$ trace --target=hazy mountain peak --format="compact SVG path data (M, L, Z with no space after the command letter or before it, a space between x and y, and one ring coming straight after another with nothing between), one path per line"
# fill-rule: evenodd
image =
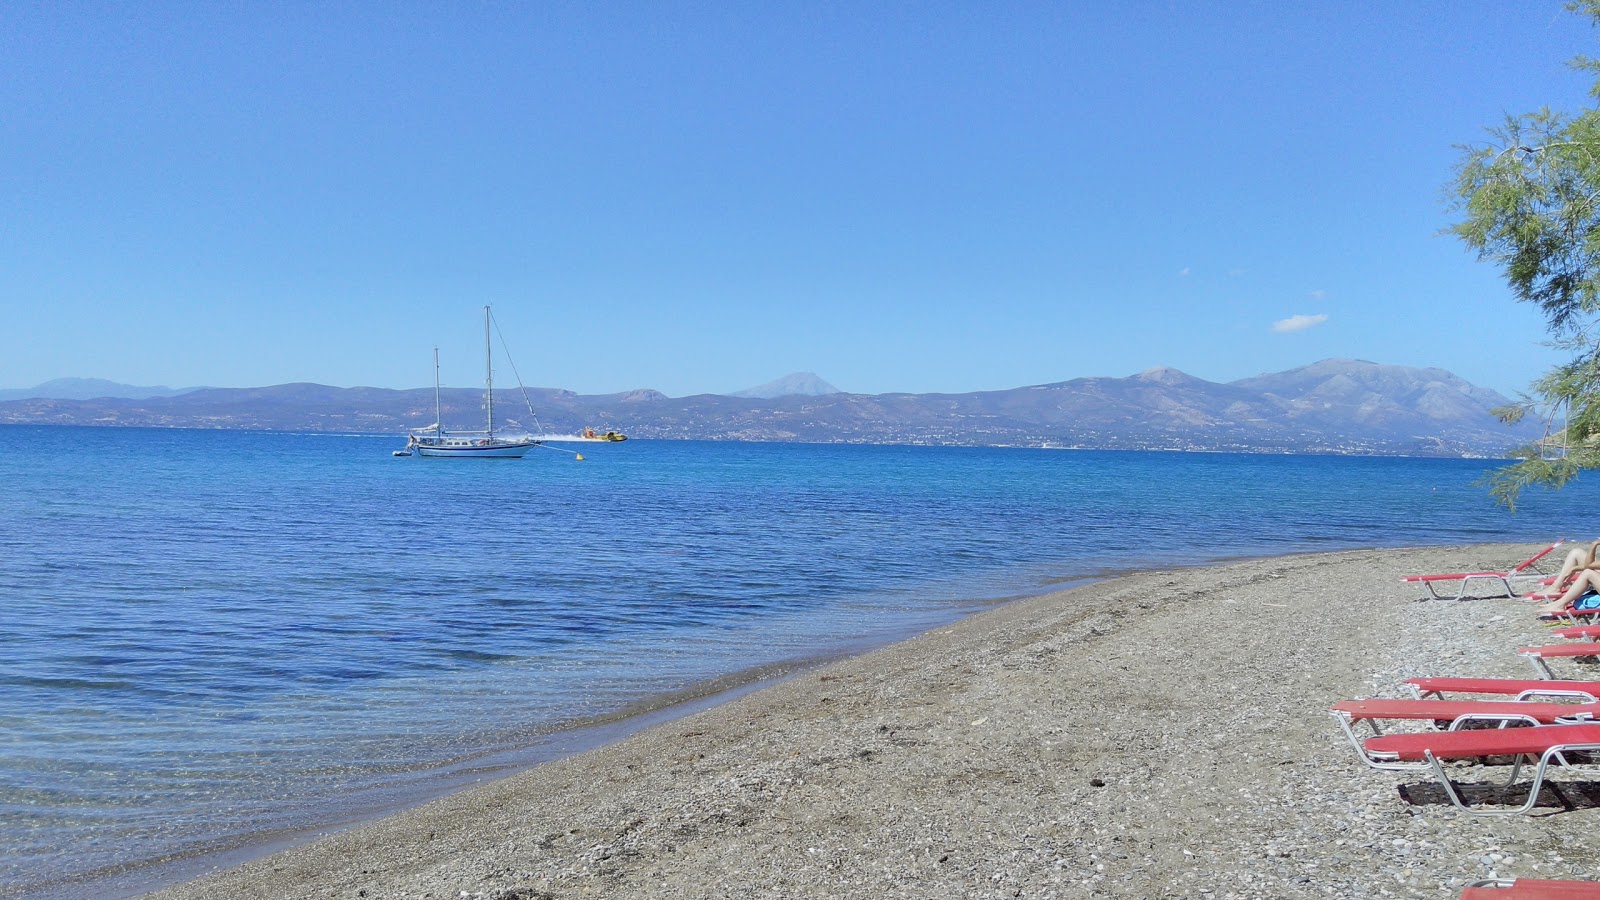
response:
M762 385L733 393L729 395L733 397L759 399L771 399L790 395L817 396L840 393L841 391L812 372L800 372L790 374Z
M1133 377L1137 380L1168 385L1182 385L1203 383L1202 380L1174 368L1163 366L1155 366L1139 373Z
M1298 397L1337 385L1349 390L1358 388L1390 394L1424 389L1431 385L1440 385L1495 403L1504 402L1504 397L1491 390L1474 386L1452 373L1438 368L1417 368L1349 359L1326 359L1308 365L1276 373L1264 374L1231 382L1235 386L1265 391L1285 397Z
M1488 410L1508 402L1499 392L1473 385L1450 372L1435 368L1416 368L1345 359L1330 359L1282 372L1265 374L1233 382L1230 386L1255 391L1287 404L1287 413L1301 421L1317 418L1341 417L1344 421L1364 427L1398 427L1398 423L1411 420L1414 428L1422 423L1449 421L1466 422L1492 420Z

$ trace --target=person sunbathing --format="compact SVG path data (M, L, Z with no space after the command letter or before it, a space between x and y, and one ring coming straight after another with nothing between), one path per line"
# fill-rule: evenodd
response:
M1600 610L1600 562L1596 562L1600 554L1600 539L1585 549L1575 549L1569 552L1551 587L1552 592L1561 591L1557 598L1537 608L1538 614L1542 616L1557 615L1570 611L1588 612Z
M1559 584L1572 574L1579 569L1594 566L1600 554L1600 539L1590 544L1587 548L1579 547L1569 550L1559 571L1555 583Z

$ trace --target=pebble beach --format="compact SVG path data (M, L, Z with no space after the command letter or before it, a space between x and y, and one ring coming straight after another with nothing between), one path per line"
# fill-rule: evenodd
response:
M1010 603L874 652L804 670L774 684L600 747L157 892L156 898L483 898L489 900L608 897L1115 898L1450 898L1473 880L1491 877L1600 879L1600 810L1584 798L1600 795L1594 767L1557 775L1572 787L1528 816L1472 817L1451 807L1426 773L1380 772L1363 767L1327 711L1339 699L1406 696L1400 680L1416 675L1533 676L1514 648L1552 640L1523 600L1423 601L1398 575L1506 566L1529 556L1537 546L1499 544L1299 555L1133 575ZM1600 668L1561 660L1558 676L1600 678Z

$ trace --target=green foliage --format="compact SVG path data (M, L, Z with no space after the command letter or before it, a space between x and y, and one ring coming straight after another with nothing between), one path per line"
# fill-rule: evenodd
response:
M1516 299L1537 305L1545 315L1555 350L1568 358L1535 383L1518 404L1494 412L1512 424L1532 412L1552 424L1565 413L1565 425L1547 440L1515 451L1521 461L1494 472L1484 481L1496 500L1513 509L1519 492L1532 485L1559 488L1584 469L1600 468L1600 240L1600 108L1569 115L1545 110L1507 118L1502 126L1491 130L1487 146L1463 148L1452 190L1452 210L1462 217L1450 230L1483 259L1500 265ZM1600 25L1600 0L1574 0L1567 7ZM1579 56L1572 67L1600 76L1600 60ZM1590 92L1600 99L1599 79Z

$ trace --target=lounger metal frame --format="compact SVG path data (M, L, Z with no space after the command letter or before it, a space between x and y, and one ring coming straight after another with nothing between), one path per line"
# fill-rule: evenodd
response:
M1546 657L1575 659L1586 658L1600 658L1600 645L1592 641L1578 641L1568 644L1558 644L1519 648L1517 652L1529 660L1541 680L1558 680L1546 661Z
M1489 878L1472 882L1462 894L1461 898L1467 898L1469 894L1475 897L1483 895L1476 888L1504 889L1503 897L1510 900L1517 897L1534 898L1552 898L1561 897L1574 900L1578 897L1600 897L1600 882L1553 881L1538 879L1525 879ZM1500 889L1487 892L1500 895Z
M1600 702L1600 682L1596 682L1592 692L1588 690L1531 688L1519 691L1512 698L1513 702L1543 699L1554 700L1571 700L1583 703L1593 703ZM1407 683L1407 687L1411 690L1416 699L1446 699L1444 689L1424 689L1415 684ZM1474 693L1463 690L1458 693Z
M1396 760L1385 761L1373 757L1365 747L1363 738L1355 732L1353 716L1343 710L1331 710L1330 715L1336 720L1364 763L1370 767L1382 771L1419 771L1431 768L1427 761L1408 762ZM1457 731L1469 725L1484 723L1494 723L1500 728L1515 726L1536 726L1543 724L1536 717L1505 714L1490 714L1468 713L1453 719L1448 727L1441 729L1434 726L1434 731ZM1376 719L1366 718L1361 720L1371 731L1373 736L1382 736L1384 732ZM1416 718L1406 721L1424 721Z
M1568 769L1573 765L1564 757L1566 753L1600 751L1600 743L1555 744L1541 753L1532 781L1527 800L1520 806L1514 809L1489 809L1470 806L1462 800L1454 782L1445 771L1441 762L1434 757L1431 750L1425 750L1424 755L1453 804L1461 810L1476 815L1518 815L1527 813L1536 805L1549 765L1553 762ZM1503 786L1508 787L1516 782L1523 766L1532 760L1531 754L1518 755L1512 767L1512 773Z
M1405 762L1398 759L1399 753L1394 751L1375 753L1362 745L1362 757L1374 768L1387 771L1413 771L1425 768L1431 770L1455 807L1475 815L1518 815L1528 813L1536 804L1551 763L1567 768L1575 767L1566 754L1600 752L1600 742L1593 741L1594 729L1586 726L1583 731L1590 741L1552 741L1539 752L1527 798L1519 807L1496 809L1471 806L1464 801L1457 786L1432 748L1421 748L1422 761ZM1502 787L1509 787L1517 782L1525 765L1533 764L1535 754L1531 752L1484 752L1452 754L1450 760L1476 759L1486 766L1489 759L1504 756L1513 756L1512 770ZM1510 723L1505 716L1498 715L1479 720L1498 721L1503 729ZM1469 717L1464 716L1452 723L1452 731L1459 729ZM1545 726L1540 730L1559 729L1563 725Z
M1511 581L1519 579L1541 579L1549 576L1542 572L1510 573L1484 573L1466 573L1456 577L1415 579L1426 587L1432 599L1444 599L1461 600L1476 594L1468 594L1467 589L1470 583L1477 580L1499 581L1505 596L1514 598L1519 596ZM1447 596L1438 592L1433 584L1438 581L1460 581L1460 587L1454 596Z
M1550 573L1543 572L1539 567L1538 563L1563 543L1561 538L1534 556L1503 572L1479 572L1432 575L1403 576L1401 580L1410 583L1420 583L1424 585L1433 599L1448 599L1461 600L1468 597L1467 588L1472 581L1479 580L1499 581L1507 597L1519 597L1513 586L1513 580L1540 579L1550 577ZM1437 592L1434 582L1459 581L1460 586L1456 594L1449 598Z

